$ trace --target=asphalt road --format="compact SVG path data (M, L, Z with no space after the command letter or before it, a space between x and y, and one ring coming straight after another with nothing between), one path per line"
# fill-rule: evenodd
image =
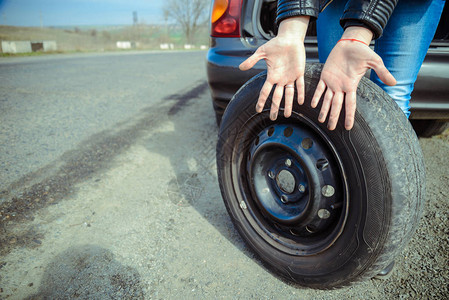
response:
M47 165L86 139L97 133L112 128L118 123L126 121L142 110L158 104L165 97L175 92L188 89L194 85L205 82L204 52L180 53L127 54L50 56L52 57L6 58L0 61L0 80L1 84L0 95L0 155L1 167L0 180L2 189L29 172L34 172Z
M447 253L449 175L447 164L449 153L449 136L421 140L425 155L429 181L429 202L423 223L416 237L398 260L398 269L389 281L370 280L352 287L333 291L318 291L290 285L267 271L242 242L230 221L222 202L217 182L215 164L216 127L205 75L205 52L139 52L133 53L93 54L0 59L0 298L23 299L53 299L57 298L108 299L207 299L211 298L240 299L339 299L343 298L372 299L435 297L446 295L448 278Z

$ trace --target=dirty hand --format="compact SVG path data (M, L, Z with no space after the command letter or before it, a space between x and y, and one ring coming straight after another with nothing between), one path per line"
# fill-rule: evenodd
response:
M263 109L266 101L274 85L276 86L272 99L272 103L270 111L270 119L275 120L278 114L282 98L285 92L285 104L284 117L290 117L292 110L295 87L298 95L297 102L302 105L304 101L304 80L305 56L304 39L310 17L301 16L287 19L281 22L277 36L262 46L258 48L256 52L241 64L239 67L243 71L251 69L259 60L264 59L267 65L267 78L260 92L256 107L256 111L260 113Z
M335 130L343 104L343 101L345 105L345 129L350 130L353 126L356 107L356 93L358 84L368 69L373 69L384 83L391 86L396 84L396 80L386 68L381 58L368 46L372 37L372 33L368 29L359 27L348 27L342 37L341 41L338 42L331 52L322 70L321 77L311 102L312 109L317 106L323 93L325 92L323 101L318 119L319 122L324 123L330 110L328 125L327 126L329 130ZM356 39L359 41L344 40L343 39Z

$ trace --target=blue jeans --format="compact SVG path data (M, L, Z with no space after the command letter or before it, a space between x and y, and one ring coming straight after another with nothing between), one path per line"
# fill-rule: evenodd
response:
M409 118L410 112L410 99L417 76L435 32L445 3L445 0L399 0L399 1L380 38L375 41L375 51L383 60L386 67L398 81L396 86L387 86L379 79L374 71L371 72L371 79L390 95ZM343 33L339 21L347 1L335 0L319 15L317 22L317 32L319 56L320 62L324 63L333 48Z

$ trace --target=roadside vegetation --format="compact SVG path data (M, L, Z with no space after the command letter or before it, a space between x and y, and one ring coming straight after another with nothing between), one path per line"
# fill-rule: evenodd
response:
M170 49L179 50L184 49L184 44L192 44L197 50L202 45L208 45L208 32L206 24L199 27L193 38L189 38L190 42L188 42L180 25L159 25L137 24L135 25L100 26L58 27L44 28L32 27L0 26L0 41L56 41L58 50L55 52L77 52L108 51L123 50L117 48L117 41L129 41L132 45L132 49L137 50L152 50L161 49L160 44L173 44ZM0 53L3 56L32 55L38 55L43 52L38 52L31 54L14 54Z

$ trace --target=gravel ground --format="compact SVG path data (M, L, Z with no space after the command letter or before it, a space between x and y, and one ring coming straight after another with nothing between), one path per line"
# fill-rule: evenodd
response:
M216 127L205 78L191 83L192 88L179 90L140 110L122 122L89 137L40 170L28 174L1 191L0 222L1 238L0 255L0 298L15 299L58 299L62 298L101 299L207 299L211 298L240 299L443 299L449 298L449 200L449 130L439 136L419 140L424 152L427 171L427 201L424 214L417 233L397 261L392 277L385 281L371 280L346 288L329 291L314 290L290 285L267 271L248 249L232 225L222 202L217 182L215 162Z

